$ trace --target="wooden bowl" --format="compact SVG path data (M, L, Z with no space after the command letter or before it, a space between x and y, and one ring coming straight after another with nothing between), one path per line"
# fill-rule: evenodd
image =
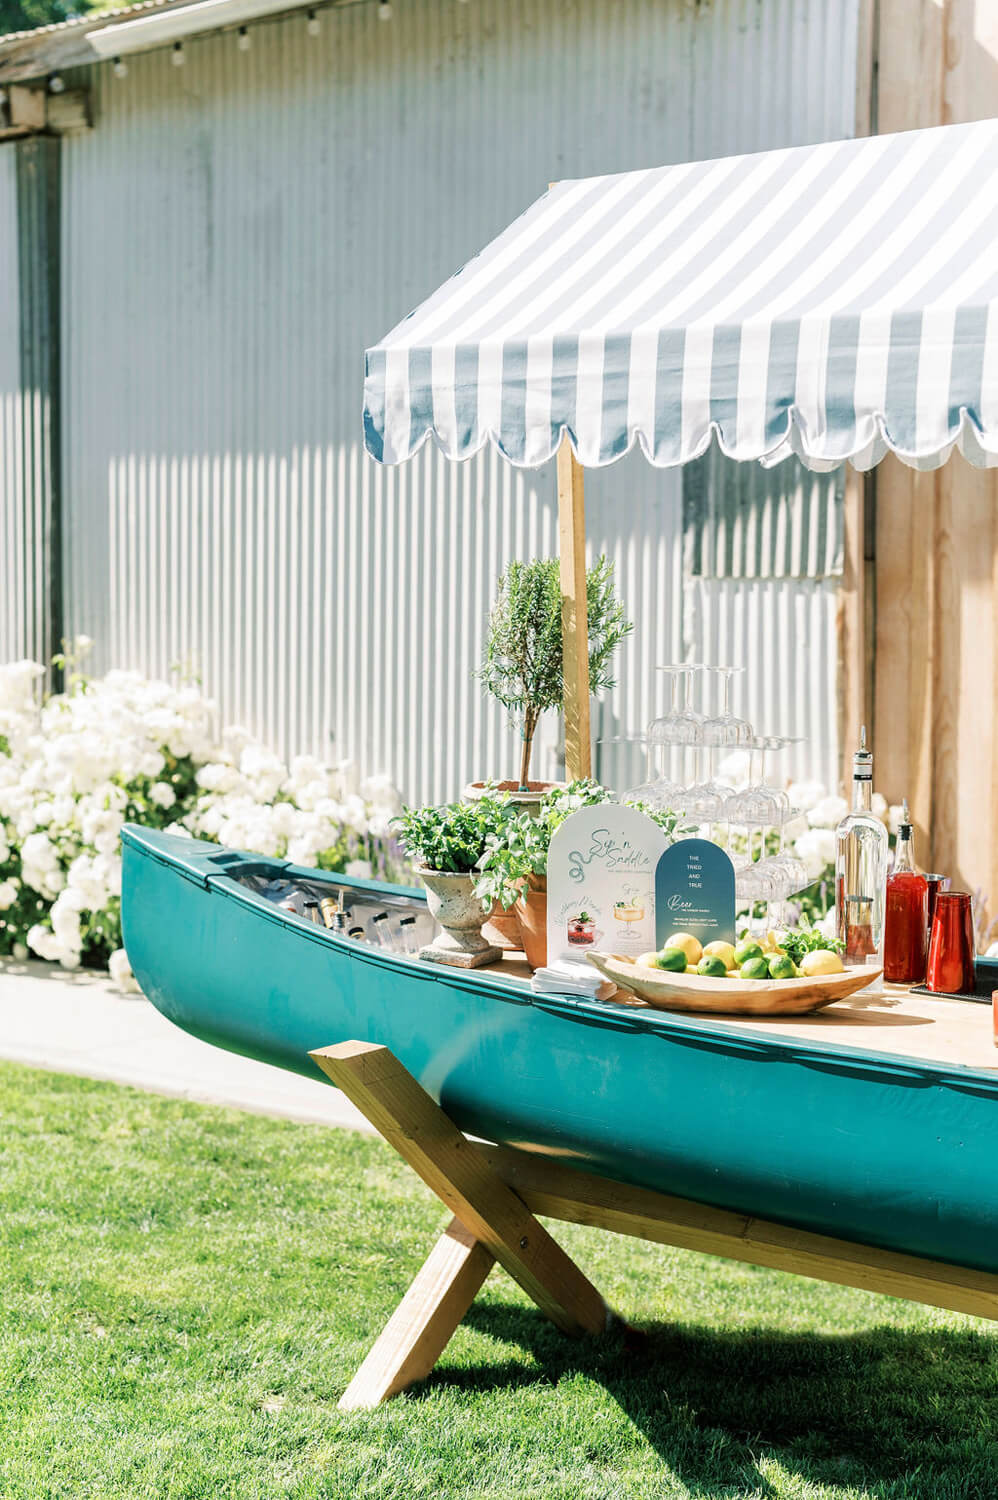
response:
M624 956L603 952L589 952L585 956L605 977L630 990L653 1007L664 1010L736 1015L798 1015L814 1011L867 987L882 970L861 966L846 967L841 973L818 977L752 981L735 978L719 978L653 969Z

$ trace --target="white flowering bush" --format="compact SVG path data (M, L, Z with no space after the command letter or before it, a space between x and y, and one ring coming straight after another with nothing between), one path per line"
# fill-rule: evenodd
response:
M121 867L119 836L123 822L132 821L338 872L399 878L402 863L389 829L401 800L387 776L362 780L351 762L330 768L310 756L298 757L288 766L241 727L215 734L213 706L196 685L149 680L138 672L114 671L94 681L73 674L66 691L41 701L42 665L24 661L0 666L0 954L25 959L30 953L72 968L108 964L116 981L126 987L131 975L120 943ZM73 657L58 659L73 667L91 643L78 637Z

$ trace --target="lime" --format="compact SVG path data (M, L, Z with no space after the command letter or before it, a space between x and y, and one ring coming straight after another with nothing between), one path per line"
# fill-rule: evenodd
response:
M675 972L685 972L687 965L687 956L683 948L673 947L666 947L655 955L652 961L652 966L657 968Z
M703 949L698 939L693 935L677 931L668 938L663 946L663 951L676 948L682 949L686 955L687 963L694 964L698 963L703 953Z
M745 938L735 947L734 956L737 965L742 966L751 960L761 956L763 951L761 945L753 939Z
M793 961L785 954L778 954L770 957L768 967L770 977L775 980L790 979L796 977L796 970Z
M754 980L765 980L770 978L769 964L760 952L743 962L740 969L740 978Z
M696 972L701 976L725 978L727 974L727 969L723 959L717 955L705 954L697 966Z

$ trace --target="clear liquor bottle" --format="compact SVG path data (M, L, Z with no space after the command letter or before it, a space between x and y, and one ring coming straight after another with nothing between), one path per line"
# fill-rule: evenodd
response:
M861 734L861 745L853 760L853 808L839 824L836 833L836 902L838 938L844 943L844 962L879 967L883 953L884 919L888 850L888 834L883 822L872 813L873 757L867 746L865 725Z

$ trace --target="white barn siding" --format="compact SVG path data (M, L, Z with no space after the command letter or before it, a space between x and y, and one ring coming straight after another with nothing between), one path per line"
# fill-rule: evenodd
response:
M852 134L857 0L581 0L553 5L549 0L398 0L391 23L379 22L373 3L321 12L321 36L307 36L304 14L251 27L252 49L242 54L232 33L188 42L186 66L173 68L168 50L129 59L125 80L103 65L90 70L97 129L63 144L64 428L68 628L96 636L98 665L195 666L227 719L245 722L287 752L310 750L392 772L412 798L452 797L471 774L509 774L517 763L512 732L473 679L496 577L509 558L555 552L554 471L515 472L490 454L454 467L427 450L407 468L382 471L362 454L362 352L543 190L550 179ZM655 665L714 642L718 626L701 624L684 639L682 478L632 457L586 479L590 543L611 553L637 629L620 656L619 686L596 720L604 734L640 726L662 701ZM753 691L768 692L800 644L763 627L731 647L749 661ZM792 726L816 741L800 763L830 772L835 750L806 697ZM811 609L793 578L766 585L785 596L785 610ZM536 772L556 772L555 724L547 724ZM605 754L598 766L608 780L627 776L624 763ZM825 628L810 640L812 654L835 647Z

